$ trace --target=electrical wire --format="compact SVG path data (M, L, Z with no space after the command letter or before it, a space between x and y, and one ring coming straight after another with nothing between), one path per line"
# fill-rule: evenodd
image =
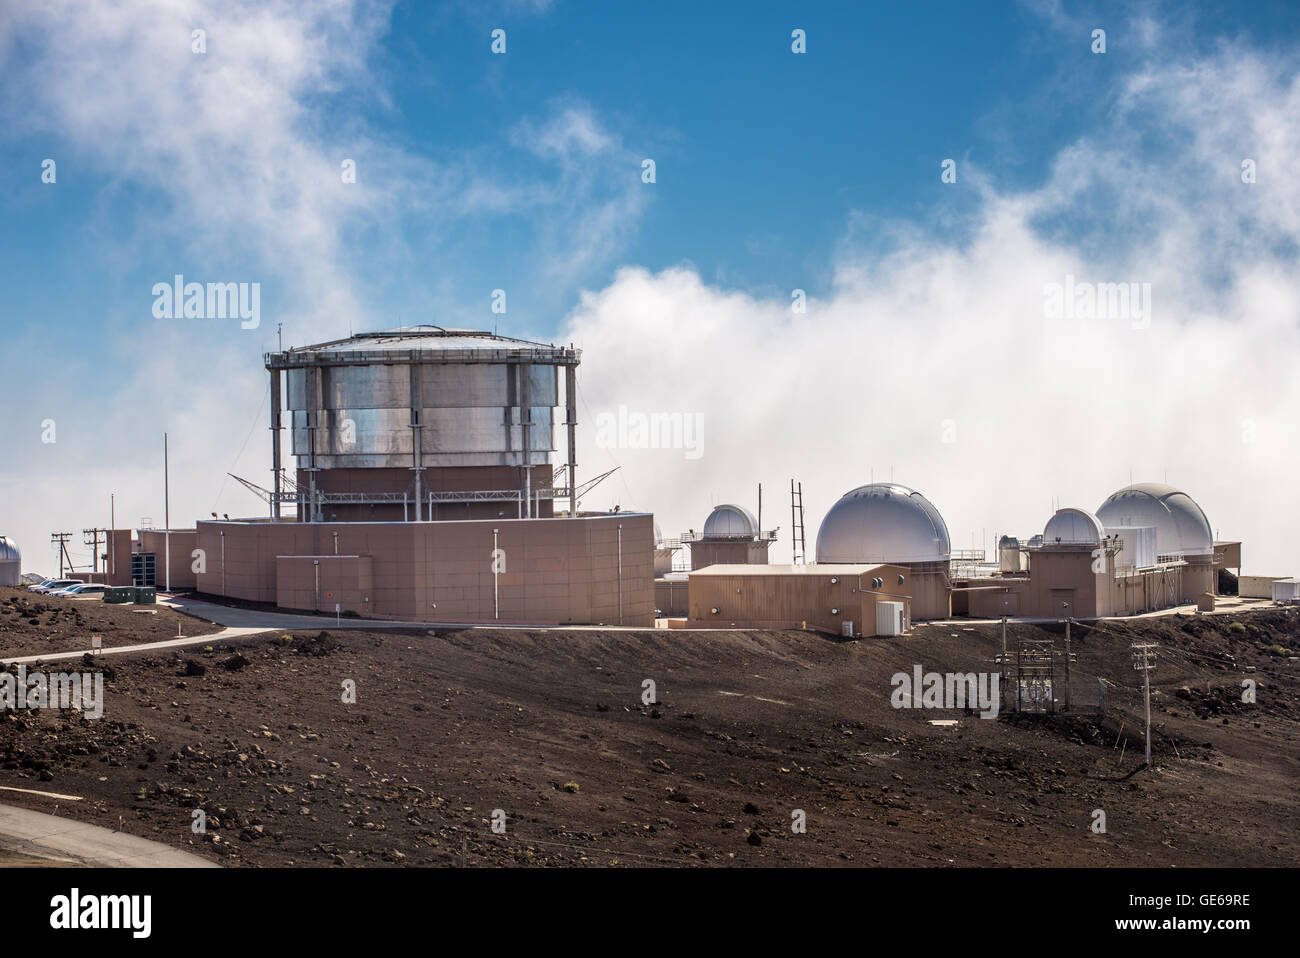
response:
M236 467L247 446L267 404L270 392L269 382L259 404L258 410L255 416L245 439L232 463L232 468ZM228 470L219 488L217 496L212 505L210 512L215 512L220 503L221 498L230 478Z

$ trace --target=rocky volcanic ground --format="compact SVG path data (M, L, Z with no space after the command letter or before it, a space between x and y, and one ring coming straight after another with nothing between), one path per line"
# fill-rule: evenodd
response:
M84 796L59 813L110 825L198 852L227 865L985 865L1294 866L1300 858L1300 734L1296 650L1300 645L1300 613L1275 610L1229 616L1173 616L1072 630L1074 716L1008 715L987 721L966 713L891 708L891 674L900 671L988 671L1001 642L997 627L922 626L904 638L843 641L806 633L469 630L449 633L300 633L95 660L106 676L105 715L99 722L60 712L0 712L0 784ZM1141 769L1141 695L1128 646L1136 639L1161 643L1152 702L1156 770ZM1013 624L1010 645L1022 638L1063 642L1062 634ZM56 800L6 791L2 800L49 811ZM1098 714L1098 674L1112 679L1106 715ZM1257 683L1257 704L1242 702L1242 681ZM791 831L796 809L806 814L806 834ZM646 679L655 682L656 703L642 703ZM491 830L495 809L505 813L505 834ZM1091 831L1097 809L1106 814L1106 833ZM193 832L196 809L206 816L206 833ZM342 702L347 684L355 682L355 705Z
M30 593L24 588L0 587L0 658L79 650L91 647L91 635L102 635L103 647L108 647L175 638L180 627L184 636L197 636L219 631L220 627L176 612L163 605L107 604L98 599L80 600L52 597Z

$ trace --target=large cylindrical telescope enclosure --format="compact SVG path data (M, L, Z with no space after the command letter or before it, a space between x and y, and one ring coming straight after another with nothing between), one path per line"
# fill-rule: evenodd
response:
M281 372L292 454L298 459L298 489L287 493L277 487L275 502L295 501L303 521L456 518L553 515L552 500L573 491L574 453L570 447L567 490L554 489L551 455L557 450L554 409L566 398L565 425L576 423L574 378L581 350L497 336L490 333L434 327L419 327L374 333L266 355L274 399L280 392ZM271 425L276 448L281 425L277 403ZM279 485L279 448L273 465ZM560 366L568 381L561 392Z

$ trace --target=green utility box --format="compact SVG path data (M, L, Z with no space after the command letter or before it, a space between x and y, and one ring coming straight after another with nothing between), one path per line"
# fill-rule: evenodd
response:
M133 603L136 598L136 587L124 586L107 587L103 595L103 601L107 603L116 604L124 604Z
M139 586L134 588L134 600L135 604L156 604L156 587L150 586Z

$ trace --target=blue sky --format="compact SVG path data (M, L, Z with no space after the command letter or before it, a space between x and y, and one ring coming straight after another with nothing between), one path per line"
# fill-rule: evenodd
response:
M794 471L828 475L823 508L856 477L897 467L948 511L955 538L1003 522L1031 527L1058 494L1093 508L1130 469L1175 470L1213 490L1232 488L1236 473L1202 474L1169 424L1207 421L1203 394L1176 396L1190 369L1223 352L1213 323L1289 310L1293 287L1249 274L1245 264L1295 267L1295 188L1264 177L1245 205L1235 168L1247 155L1291 163L1300 17L1292 3L869 3L340 3L319 11L289 3L160 5L138 0L88 13L62 0L0 11L0 322L6 347L0 368L18 418L0 426L10 490L40 477L88 476L96 498L140 476L103 433L147 449L165 428L176 434L181 473L196 490L181 513L256 507L230 493L224 471L263 472L261 357L282 322L290 344L405 323L440 322L545 338L587 337L587 399L596 410L669 393L747 447L774 441ZM1143 424L1085 480L1060 463L1034 476L1034 509L980 505L988 495L959 488L945 450L904 439L973 406L982 447L961 446L978 473L1024 424L957 388L846 463L835 436L811 435L788 398L819 388L812 360L785 379L789 348L752 353L739 340L779 340L794 288L815 303L798 338L875 364L873 322L894 346L890 373L866 382L870 402L902 403L892 379L986 383L996 363L1015 368L1023 391L1070 416L1080 408L1048 370L1060 344L1035 333L994 349L999 330L966 342L963 304L992 299L1031 268L1157 282L1161 302L1178 305L1165 341L1130 351L1148 364L1114 406ZM709 503L684 496L740 498L764 469L726 446L700 466L624 458L618 494L685 527ZM180 272L193 281L259 281L263 325L154 319L150 288ZM1266 376L1216 426L1235 435L1244 420L1278 424L1294 384ZM682 389L716 356L767 368L766 375L711 391ZM733 388L786 398L759 423L719 399ZM58 449L39 443L38 422L60 421ZM1224 467L1280 472L1288 458ZM338 164L355 158L359 182L341 184ZM944 158L958 161L958 184L939 182ZM489 312L495 288L508 291L507 315ZM206 29L207 53L190 51L191 28ZM492 29L506 29L506 55L490 53ZM57 160L57 184L41 183L40 162ZM641 160L655 159L657 183L640 183ZM1090 32L1107 30L1105 55L1090 52ZM792 29L806 30L807 54L791 53ZM639 325L628 317L652 301L660 311ZM152 515L151 492L127 508ZM1101 359L1079 375L1109 374ZM1116 343L1088 342L1099 358ZM24 529L39 541L45 520Z
M539 275L544 213L510 208L451 218L404 209L394 218L351 225L364 323L432 314L449 293L465 322L490 322L489 291L508 289L517 321L539 334L555 333L582 286L600 286L626 261L656 270L685 261L727 286L768 291L799 285L815 295L830 286L829 262L852 211L960 229L965 195L938 189L938 163L947 156L980 164L1002 189L1041 183L1056 152L1107 110L1106 92L1137 60L1124 27L1129 4L1070 5L1071 15L1109 29L1107 55L1093 56L1086 31L1070 36L1054 26L1050 11L1013 3L864 4L836 3L558 3L539 6L400 3L366 55L364 82L343 82L305 94L303 128L325 141L374 140L358 157L363 180L369 157L389 147L442 166L468 162L506 182L563 183L562 164L522 149L514 136L522 123L540 123L569 106L589 110L627 152L611 159L598 188L612 191L619 176L636 183L640 156L656 159L659 182L642 190L645 212L618 232L618 256L601 257L558 288ZM127 325L141 321L139 288L178 270L194 275L256 269L237 249L185 253L186 236L150 234L150 219L174 202L154 184L131 177L32 116L0 139L4 171L0 260L6 328L51 324L78 330L89 357L103 350L101 311L83 308L88 299L121 313ZM1149 7L1176 16L1192 46L1207 49L1235 35L1265 46L1293 45L1300 20L1287 3ZM60 160L58 189L48 189L32 172L46 155ZM6 76L19 77L30 52L20 38L7 53ZM405 248L399 270L375 235L396 229ZM507 55L491 56L489 33L497 26L507 29ZM792 55L789 32L796 26L808 31L808 54ZM219 19L212 21L208 58L225 57ZM275 270L262 269L268 305L276 302Z

